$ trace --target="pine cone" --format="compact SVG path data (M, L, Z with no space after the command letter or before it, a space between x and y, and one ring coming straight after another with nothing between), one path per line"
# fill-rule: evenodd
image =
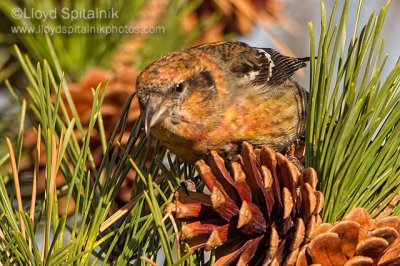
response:
M207 187L211 191L211 195L195 192L185 192L179 189L176 195L176 203L169 205L167 209L173 213L178 220L188 221L182 225L181 238L187 242L192 250L203 248L210 250L216 248L216 265L227 265L235 263L239 265L285 264L292 265L296 262L301 247L308 243L317 226L321 223L320 213L324 200L322 193L316 190L317 178L315 171L309 168L300 173L297 167L283 155L275 152L269 148L255 149L248 143L244 141L241 153L231 162L225 162L216 151L211 152L207 163L202 160L198 161L195 166Z
M301 249L296 265L309 265L317 263L323 265L344 265L348 266L353 265L400 265L400 258L398 258L400 251L400 217L387 217L375 220L370 218L366 210L362 208L357 208L352 211L341 221L333 225L326 223L319 225L315 231L312 241Z
M177 220L184 222L181 229L181 238L188 243L192 251L202 248L209 250L216 248L216 265L282 265L400 265L400 217L386 217L372 220L365 209L356 208L341 221L335 224L323 223L319 214L323 206L324 198L321 192L316 190L317 178L315 171L310 167L300 173L297 167L286 157L266 147L254 150L250 144L243 142L241 153L231 162L225 162L216 151L211 152L207 163L201 160L196 163L196 169L212 195L180 189L175 194L176 202L167 206L167 211L172 212Z

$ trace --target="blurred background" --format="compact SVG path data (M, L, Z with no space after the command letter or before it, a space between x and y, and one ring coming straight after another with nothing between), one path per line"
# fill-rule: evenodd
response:
M100 82L105 82L110 76L110 81L102 108L102 112L107 136L112 132L126 100L135 90L135 80L141 69L163 54L188 47L200 43L232 39L244 41L253 46L264 47L271 47L287 55L303 57L309 55L309 41L308 22L313 20L317 39L319 30L320 2L315 0L209 0L155 0L55 1L1 0L0 8L0 156L7 152L4 136L14 137L18 130L18 117L19 105L13 98L6 85L6 79L16 89L18 94L27 96L26 88L27 82L22 70L15 57L13 46L15 44L35 62L43 62L46 58L52 68L56 68L46 37L50 37L54 50L69 86L80 118L84 126L88 125L92 100L91 88L95 88ZM400 53L400 19L398 15L400 8L400 1L392 1L382 34L386 37L385 52L390 52L391 56L387 63L387 70L392 67ZM24 142L24 159L20 165L22 187L27 186L24 191L29 195L33 165L33 151L37 136L30 130L28 121ZM100 164L103 153L99 133L94 130L90 145L96 162ZM131 187L135 180L127 178L118 196L120 207L131 198ZM366 0L361 14L369 14L373 11L379 12L379 8L387 2ZM304 87L308 88L308 73L306 68L295 77ZM138 103L132 105L129 120L131 124L139 117ZM89 18L89 10L103 10L107 12L102 17ZM349 14L355 14L358 1L350 0ZM44 192L44 172L38 184L38 193ZM57 187L63 186L65 182L61 174L57 180ZM326 1L328 15L335 1ZM76 19L72 19L73 10L81 12ZM368 20L368 16L361 16L360 26ZM6 173L11 170L6 168L0 171Z

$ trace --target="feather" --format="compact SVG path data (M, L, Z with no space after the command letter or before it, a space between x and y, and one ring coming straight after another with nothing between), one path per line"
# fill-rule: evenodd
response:
M311 59L308 57L300 58L296 58L285 56L274 50L270 48L260 48L263 50L268 54L269 54L274 64L272 70L272 74L269 82L273 84L278 84L283 82L287 79L291 77L297 70L306 66L305 62Z

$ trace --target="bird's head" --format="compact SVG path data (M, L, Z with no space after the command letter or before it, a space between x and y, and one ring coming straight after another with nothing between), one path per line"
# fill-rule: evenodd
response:
M186 51L181 51L166 55L152 63L141 72L137 79L136 88L142 112L144 112L145 134L149 134L151 127L161 125L165 128L171 129L177 126L181 123L190 123L193 117L197 115L196 111L207 103L213 96L215 88L215 82L211 71L204 67L201 60L196 55ZM200 118L196 116L196 121Z

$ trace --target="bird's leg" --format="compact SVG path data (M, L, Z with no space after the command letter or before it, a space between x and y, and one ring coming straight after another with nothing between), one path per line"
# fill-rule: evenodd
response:
M292 163L296 165L300 172L304 170L305 166L304 167L305 161L305 144L304 140L296 140L287 150L286 154L288 158Z
M298 169L301 173L305 168L305 166L301 163L299 159L295 157L290 154L287 155L289 161L293 163Z

